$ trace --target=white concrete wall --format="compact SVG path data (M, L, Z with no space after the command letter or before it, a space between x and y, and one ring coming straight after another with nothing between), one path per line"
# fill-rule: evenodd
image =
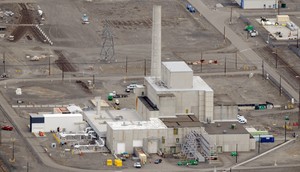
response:
M32 123L32 132L34 133L38 133L40 131L44 132L45 131L44 128L44 123Z
M176 151L179 152L180 150L179 144L175 143L177 137L179 139L179 143L183 142L185 136L191 131L196 131L200 132L200 127L182 128L178 128L178 134L174 135L174 128L160 129L138 130L112 130L110 126L108 126L107 133L107 137L106 144L108 148L109 149L113 152L117 151L118 142L119 143L125 143L125 148L127 153L133 153L133 140L143 140L143 142L145 142L149 137L150 141L152 139L157 139L158 143L158 149L164 150L168 152L170 147L172 147L177 146ZM165 143L162 143L162 137L166 138L165 139ZM144 145L148 145L148 143L144 143L142 144Z
M162 71L161 75L162 73L161 80L166 84L164 85L170 86L171 84L171 79L170 81L171 75L171 74L169 70L167 69L165 65L162 65L161 67Z
M278 0L243 0L244 4L242 8L245 9L262 9L267 8L265 9L272 8L277 8L277 6ZM236 0L236 1L241 7L241 0Z
M174 97L159 97L159 106L160 116L174 116L175 114L175 108L174 108L176 105L176 98Z
M189 111L187 112L194 113L191 108L195 106L198 107L199 104L198 99L197 92L199 91L182 91L180 92L176 92L172 93L174 94L176 98L176 102L175 109L176 109L175 113L180 113L178 114L185 113L187 109ZM198 117L196 113L195 115Z
M250 146L251 142L252 143L250 140L250 134L220 134L218 135L210 135L210 137L212 140L212 141L216 143L216 146L221 146L223 152L228 152L235 151L236 149L236 145L238 145L238 151L250 151L253 146L254 145Z
M114 134L112 129L108 124L107 127L106 139L105 143L107 148L112 151L113 154L113 148L114 144L113 139L114 141Z
M204 111L205 116L205 120L207 120L207 119L212 122L213 122L213 111L214 105L213 98L214 94L213 91L206 91L205 94L205 113Z
M192 88L193 86L193 72L172 72L171 74L170 81L170 85L167 85L169 88L184 89Z
M225 105L221 106L223 105L217 105L219 106L214 106L214 110L213 117L214 120L235 120L237 119L238 109L236 105L232 106L230 104L230 106Z
M156 92L153 88L149 83L146 83L146 91L147 89L146 93L147 92L146 96L155 104L156 104L158 108L160 108L158 102L159 104L159 99Z
M136 107L137 113L141 115L143 121L144 120L149 120L149 118L155 118L159 117L160 111L151 111L140 101L141 100L137 98L137 102Z
M255 138L251 138L250 141L250 150L255 150L256 148L256 139Z
M80 129L79 124L76 125L75 123L78 123L83 122L83 117L81 116L75 116L69 117L71 116L61 117L57 118L56 116L52 117L48 117L50 116L46 117L45 116L44 127L44 131L46 132L50 132L50 130L57 130L57 127L60 127L60 131L63 131L63 128L65 128L65 131L68 132L72 131L73 132L78 132Z

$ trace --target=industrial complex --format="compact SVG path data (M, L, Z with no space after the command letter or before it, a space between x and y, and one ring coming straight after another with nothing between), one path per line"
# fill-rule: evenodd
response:
M221 1L215 0L151 0L147 1L127 0L112 1L104 0L18 0L14 1L0 0L0 50L2 54L2 66L0 63L0 120L1 124L0 143L0 171L67 171L213 171L255 171L260 172L299 171L300 143L298 138L300 118L300 79L299 40L298 33L300 22L299 16L300 1L262 0Z

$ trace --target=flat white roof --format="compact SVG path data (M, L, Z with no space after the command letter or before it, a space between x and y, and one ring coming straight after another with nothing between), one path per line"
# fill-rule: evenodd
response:
M68 105L70 106L66 107L71 113L76 112L82 112L82 110L79 106L73 105Z
M194 87L185 89L186 88L181 89L175 88L176 89L170 88L168 88L160 84L156 84L156 79L153 77L145 77L145 79L148 83L152 84L151 85L158 93L159 95L159 92L174 91L192 91L190 90L199 91L213 91L212 89L201 77L197 76L193 76L193 86Z
M84 111L84 118L94 130L100 137L105 137L106 135L107 127L107 123L117 121L117 122L124 121L137 121L141 120L141 118L134 109L123 109L121 110L101 110L100 115L98 115L97 116L96 111ZM116 118L118 118L121 120L116 120ZM119 117L122 116L122 118Z
M108 125L114 130L133 130L150 129L167 129L167 127L160 119L156 118L150 118L150 120L148 121L125 121L111 122L107 122L107 126Z
M173 61L169 62L162 62L162 65L166 66L167 69L172 72L193 72L192 70L185 62L181 61Z
M249 132L256 132L257 130L255 128L251 127L245 127L245 129Z
M68 117L82 117L82 114L43 114L44 117L58 118L62 118L63 116L63 118Z

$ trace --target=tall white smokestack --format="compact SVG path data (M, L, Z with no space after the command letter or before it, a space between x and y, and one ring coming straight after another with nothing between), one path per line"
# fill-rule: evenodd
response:
M152 33L152 47L151 66L151 76L157 78L155 79L159 79L161 76L161 6L154 5L153 8L153 14Z

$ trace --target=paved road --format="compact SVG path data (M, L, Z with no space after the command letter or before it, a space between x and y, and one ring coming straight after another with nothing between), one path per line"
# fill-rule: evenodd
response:
M220 11L216 10L210 10L202 1L198 0L188 0L213 26L222 33L224 33L224 26L225 28L225 32L226 38L230 40L233 45L239 50L241 56L246 58L258 68L258 70L265 71L263 72L265 73L261 72L266 75L267 73L272 78L278 83L281 81L281 85L282 87L290 97L294 97L296 100L300 100L299 99L298 91L296 90L286 81L284 79L280 79L281 77L273 68L266 63L263 62L262 58L257 55L250 47L247 42L246 42L239 37L235 32L231 30L227 23L224 22L229 20L230 14L229 12Z

